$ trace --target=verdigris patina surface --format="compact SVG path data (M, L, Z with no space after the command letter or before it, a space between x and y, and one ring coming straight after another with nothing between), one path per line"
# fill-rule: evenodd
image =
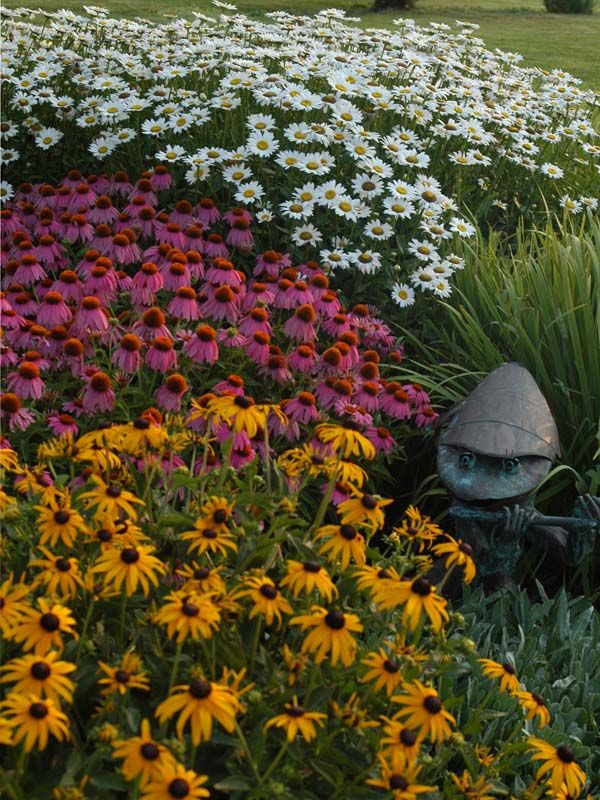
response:
M452 501L450 512L454 518L458 535L471 546L480 576L492 586L505 582L514 570L528 538L576 563L591 552L600 524L600 499L586 495L578 498L571 517L545 517L534 508L535 491L549 472L560 452L557 428L547 403L531 374L519 364L509 363L496 368L449 416L449 424L440 436L437 462L439 475L449 491Z

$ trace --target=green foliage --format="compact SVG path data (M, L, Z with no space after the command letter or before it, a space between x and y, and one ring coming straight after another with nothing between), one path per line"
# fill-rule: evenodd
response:
M480 591L467 595L461 609L466 621L466 627L480 654L500 662L514 661L518 676L528 689L543 696L552 715L550 741L557 742L568 737L579 744L576 748L579 761L595 783L590 789L592 798L600 788L600 751L598 747L600 710L600 615L583 597L569 599L564 589L553 599L547 597L539 583L539 602L532 602L524 591L512 591L487 597ZM481 680L473 673L466 678L466 692L470 705L480 707L489 688L488 681ZM484 743L491 741L498 732L498 722L494 721L485 730ZM516 701L506 699L507 708Z
M373 10L377 12L386 11L403 10L413 8L415 4L415 0L374 0L373 5Z
M576 14L591 14L598 0L544 0L544 5L547 11L551 13Z

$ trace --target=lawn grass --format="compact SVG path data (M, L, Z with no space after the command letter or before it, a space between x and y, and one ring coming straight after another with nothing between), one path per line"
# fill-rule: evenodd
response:
M426 24L430 21L452 23L457 19L477 23L480 27L479 34L489 48L498 48L522 54L526 65L549 69L563 69L582 79L588 87L600 88L600 13L589 15L555 15L546 13L542 0L434 0L418 0L415 8L409 11L377 13L372 12L370 2L351 0L238 0L237 7L245 13L259 15L271 10L285 10L291 13L311 13L333 6L345 9L350 15L360 17L362 25L368 27L391 27L394 19L400 16L410 16L420 24ZM157 20L165 13L189 17L191 10L219 12L206 0L104 0L97 0L116 15L144 17ZM43 7L47 12L65 7L78 12L84 6L80 0L43 0ZM2 0L5 7L29 6L26 0Z

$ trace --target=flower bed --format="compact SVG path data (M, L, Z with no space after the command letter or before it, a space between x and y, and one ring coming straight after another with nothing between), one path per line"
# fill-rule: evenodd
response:
M451 293L451 275L461 264L456 245L474 233L473 223L511 231L520 223L597 209L594 176L599 149L591 115L595 97L568 74L521 68L518 55L486 52L471 25L461 23L455 32L442 24L420 29L409 20L399 21L399 31L364 31L343 21L339 12L322 12L312 19L275 12L268 23L232 14L215 19L195 13L192 20L172 20L165 23L111 19L93 8L86 17L64 12L46 16L44 24L31 23L29 12L5 11L7 31L2 101L9 112L2 130L6 183L1 192L8 198L23 179L59 177L67 167L141 171L157 158L173 166L177 185L188 184L195 200L206 194L227 205L238 203L250 208L265 225L257 231L259 251L268 250L274 224L296 261L318 260L326 270L354 273L345 283L356 295L380 304L391 297L401 308L413 304L415 289L446 298Z

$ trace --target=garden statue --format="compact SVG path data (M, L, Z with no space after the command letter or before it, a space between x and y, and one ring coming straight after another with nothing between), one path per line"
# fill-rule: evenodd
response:
M437 462L439 475L449 491L452 501L450 512L454 518L458 536L471 547L481 579L491 588L508 581L521 555L526 539L540 544L566 560L578 563L592 551L595 537L600 527L600 499L586 495L578 498L572 517L543 517L534 507L534 493L548 473L560 451L556 425L547 403L531 374L517 363L506 363L490 373L469 396L448 415L450 420L439 441Z

